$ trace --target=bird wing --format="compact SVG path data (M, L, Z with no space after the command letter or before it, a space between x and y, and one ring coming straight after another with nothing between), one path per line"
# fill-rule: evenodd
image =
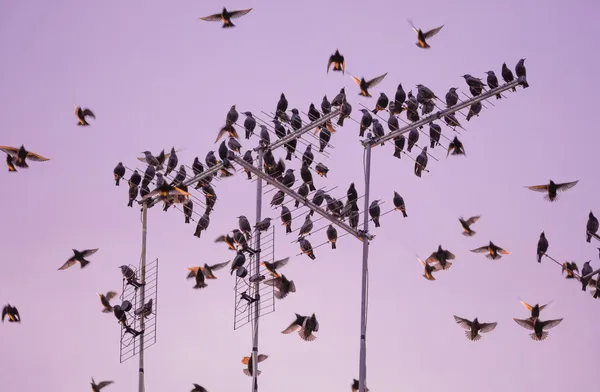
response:
M222 21L220 12L219 14L215 14L204 17L200 17L199 19L206 21Z
M533 324L531 320L527 319L526 320L522 319L513 318L513 319L516 323L524 328L531 330L534 330Z
M289 257L286 257L286 258L276 261L273 264L274 269L276 269L280 268L284 266L288 263L289 259Z
M2 311L2 316L1 318L3 322L5 318L8 313L8 306L4 306L3 310Z
M487 333L492 331L496 328L497 324L497 322L493 322L491 323L481 323L480 326L480 332Z
M361 83L360 79L356 78L356 77L351 75L351 77L356 84L360 86L360 81Z
M341 65L342 72L345 72L345 60L343 56L342 55L342 60L340 65Z
M449 260L454 260L456 258L455 254L454 254L451 252L450 251L446 251L446 258Z
M284 334L288 334L297 330L300 328L300 325L296 324L296 321L295 321L280 333Z
M271 278L273 279L268 279L263 281L263 283L269 286L273 286L279 289L280 289L281 285L281 279L279 278Z
M417 259L423 267L426 267L427 263L421 259L417 257Z
M32 161L41 162L50 160L48 159L50 158L46 158L38 154L32 152L28 152L27 154L27 158Z
M418 34L418 30L419 31L415 26L411 19L407 19L407 21L411 26L416 33Z
M174 187L174 189L173 191L178 193L184 196L190 196L190 193L183 190L178 187Z
M487 246L482 246L482 247L470 250L471 252L478 253L483 253L488 252L488 246L486 245Z
M497 253L501 253L500 254L506 255L510 254L510 252L502 248L498 247L497 248Z
M268 358L268 355L263 354L259 354L257 357L257 362L262 362Z
M137 157L138 160L142 162L145 162L146 158L145 160L145 157Z
M7 154L14 157L15 156L17 155L18 151L18 149L13 147L7 146L0 146L0 150L1 150Z
M466 330L471 330L472 322L468 320L454 315L454 318L457 323Z
M579 270L577 265L574 261L571 266L572 267L571 270L574 271L579 272Z
M102 388L107 386L113 383L115 381L104 381L97 384L98 389L102 389Z
M434 252L424 261L427 263L433 263L438 262L437 256L436 253L438 252Z
M539 310L541 311L542 310L552 303L552 301L549 302L549 303L539 306Z
M527 303L526 302L521 300L520 302L527 310L531 312L532 310L532 306ZM541 311L541 308L540 309Z
M83 110L83 115L85 116L89 116L95 119L95 115L90 109L87 109Z
M15 319L16 319L20 322L21 320L19 312L17 308L15 307L11 307L13 308L13 312Z
M442 25L438 27L428 31L423 34L424 38L427 39L432 37L438 33L444 26L445 25Z
M370 88L371 88L377 85L387 76L387 71L386 73L375 78L374 78L367 82L367 86Z
M472 216L474 217L470 217L466 222L469 226L475 223L479 220L481 216Z
M117 293L113 291L108 291L110 292L107 292L105 296L108 301L109 299L109 301L113 298L117 296Z
M82 253L84 257L88 257L95 253L100 249L98 248L94 249L92 249L84 250Z
M327 72L329 71L330 67L333 62L334 55L331 55L329 58L327 66Z
M230 18L239 18L249 13L252 9L253 8L249 8L249 9L240 10L232 11L230 13Z
M545 330L547 330L555 327L561 323L563 319L561 317L561 319L542 321L539 322L542 323L543 327L542 329Z
M557 190L561 191L565 191L575 186L578 182L578 180L576 181L558 184L556 186Z
M533 191L540 192L547 192L548 190L548 185L537 185L533 186L527 186L525 187Z
M230 262L231 261L226 261L226 262L215 264L209 267L214 271L219 270L223 268L229 264Z
M74 257L73 257L69 259L57 270L64 270L72 266L76 263L76 261Z

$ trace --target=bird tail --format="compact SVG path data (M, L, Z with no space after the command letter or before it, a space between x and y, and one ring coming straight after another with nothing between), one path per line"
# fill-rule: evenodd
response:
M316 257L313 252L310 252L309 255L308 255L311 260L315 260L316 258Z
M339 126L343 126L344 120L345 118L341 113L338 119L337 124ZM364 131L363 132L364 134Z
M393 154L393 156L399 159L401 158L401 150L397 148L395 148L395 150Z
M330 243L332 244L331 245L332 249L336 249L336 242L334 241Z
M359 133L359 137L364 137L364 135L366 128L361 127ZM339 126L339 121L338 124Z
M89 264L90 262L87 260L83 258L82 258L80 262L81 264L81 268L83 268Z
M477 334L474 336L471 335L471 331L465 331L466 338L472 341L477 341L481 339L481 335Z
M311 183L310 181L309 186L310 191L316 191L316 188L312 182Z
M129 200L128 204L127 205L127 206L132 208L133 206L133 200Z
M225 20L223 24L222 28L232 28L236 26L230 21L232 20Z
M202 283L198 283L194 286L192 287L195 289L201 289L207 287L207 284L203 282ZM198 272L201 273L203 272Z
M441 268L444 270L449 270L451 268L452 264L451 262L446 262L446 264Z
M101 311L104 313L109 313L113 311L113 308L112 307L109 307L105 308Z
M378 109L376 105L375 109L372 110L372 113L377 114L378 113Z
M188 224L190 223L190 217L186 216L185 219L185 223Z
M375 227L380 227L379 218L374 218L373 221L375 225Z
M497 94L496 95L496 99L501 99L502 97L503 96L499 93Z
M291 224L287 224L289 225L286 225L286 234L289 233L293 232L292 231L291 226Z
M537 259L538 263L541 263L542 258L543 254L544 253L538 253L537 255Z
M29 168L29 167L26 161L24 160L19 159L15 159L14 164L16 166L22 168Z
M532 340L537 341L542 341L546 339L548 337L549 333L545 331L544 330L539 338L535 333L531 333L530 336Z
M467 114L466 121L470 121L470 120L473 116L474 115L470 112Z
M304 340L310 342L316 340L317 337L313 334L311 333L307 336L303 335L305 334L305 330L304 329L300 329L298 332L298 335Z
M462 235L469 237L474 236L476 233L476 231L470 230L468 231L463 231Z
M405 210L401 210L403 215L403 217L405 217L406 219L407 215L407 214Z

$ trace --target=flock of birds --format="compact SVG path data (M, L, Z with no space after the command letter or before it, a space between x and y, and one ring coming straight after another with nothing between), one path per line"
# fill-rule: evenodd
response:
M314 248L306 237L314 231L313 215L317 209L341 222L347 220L350 228L358 232L359 218L358 193L353 182L348 188L345 203L315 186L312 173L325 178L329 170L321 161L316 163L312 144L308 143L301 158L300 185L296 187L295 169L286 167L286 162L295 157L300 138L288 137L306 125L296 107L289 111L287 97L282 92L272 119L266 122L246 110L243 125L238 125L239 114L234 104L227 114L224 126L219 130L216 141L228 134L228 139L221 142L217 151L209 151L203 164L197 156L190 167L194 176L188 177L185 164L180 165L176 149L155 155L146 150L139 159L148 165L142 174L135 169L126 181L129 187L128 206L133 207L134 200L150 208L162 200L165 212L172 206L181 205L186 224L197 221L194 235L198 237L208 229L217 198L212 180L233 176L235 171L242 170L252 179L252 172L242 164L254 165L253 151L261 151L264 174L301 197L294 202L296 210L306 205L310 208L298 232L298 242L302 253L315 260ZM357 122L360 138L369 130L368 138L373 142L386 135L378 112L388 111L387 127L391 133L400 130L399 115L406 111L406 124L420 121L418 110L420 105L422 117L431 114L437 106L436 100L451 108L459 103L458 87L451 87L443 101L429 88L419 83L416 96L399 84L392 100L382 91L372 109L362 108L360 121L351 118L352 110L344 88L330 102L325 95L318 110L312 102L306 115L311 124L339 107L338 121L327 120L316 128L320 153L324 153L337 127L343 127L346 118ZM210 265L189 267L187 278L195 280L194 290L207 287L206 280L216 279L214 272L224 268L231 263L230 274L245 277L246 254L253 255L261 250L250 248L253 232L266 232L274 218L268 217L254 225L243 215L238 217L238 228L219 236L215 242L222 242L236 254L231 261ZM548 337L547 330L558 325L563 319L540 320L540 311L548 305L521 303L531 312L528 319L514 319L517 324L532 331L531 338L540 342ZM277 261L260 263L271 277L261 282L273 287L275 297L281 299L296 291L296 284L278 271L289 262L289 257ZM10 172L28 168L28 161L43 162L49 159L22 147L0 146L0 150L6 153L6 163ZM424 278L435 281L433 274L450 268L457 256L440 246L425 260L418 259L424 269ZM127 318L132 305L127 301L113 307L110 302L118 293L110 291L99 295L103 313L113 313L125 330L135 336L144 332L132 329ZM583 290L591 286L594 298L600 298L600 279L583 278L593 270L589 261L584 264L580 276L576 262L566 262L561 265L568 278L581 282ZM319 323L314 312L311 316L295 314L295 319L282 333L297 332L304 341L315 341ZM431 120L429 124L429 142L414 160L414 174L419 177L427 168L429 149L441 145L442 127ZM467 338L476 341L496 328L498 322L482 322L454 316L456 322L465 329ZM473 97L480 95L487 88L493 90L501 87L494 71L488 71L486 81L468 74L463 76ZM394 136L394 157L408 155L419 143L420 129L413 129L407 135ZM292 233L292 211L284 203L287 192L278 190L271 199L271 207L280 209L280 219L288 234ZM528 186L530 190L546 193L546 199L551 202L558 199L558 192L572 188L578 182L556 183L551 181L545 185ZM221 21L223 29L236 27L231 20L248 14L252 9L229 11L224 7L222 12L201 18L206 21ZM520 86L528 88L524 58L515 67L516 78L504 62L500 75L507 84L517 80ZM91 262L87 259L99 249L73 250L73 254L58 270L64 270L78 263L82 269ZM359 96L371 97L370 91L386 77L386 73L369 80L350 75L359 88ZM510 253L489 240L489 244L470 250L476 253L487 253L486 258L497 260ZM417 35L417 46L424 49L431 48L427 41L442 30L443 26L424 32L409 21ZM337 49L328 60L327 71L346 73L345 57ZM243 152L236 126L245 132L245 140L254 136L258 125L259 148ZM285 159L276 159L271 148L271 132L279 139L287 138ZM144 285L130 267L122 265L120 269L124 280L136 289ZM79 126L89 126L88 118L97 119L92 109L76 106L75 111ZM590 212L586 228L587 242L593 237L600 240L598 219ZM19 323L21 319L17 308L7 303L2 312L2 321ZM369 206L368 213L375 227L380 227L381 200L375 200ZM473 237L477 233L471 228L481 217L474 216L467 219L459 219L465 236ZM466 155L463 143L455 136L447 147L448 155ZM205 197L203 214L194 211L194 198L190 187L202 191ZM458 110L443 117L446 124L459 136L458 128L464 129L456 117ZM407 217L405 200L395 191L392 200L393 208ZM336 249L338 234L334 224L329 224L325 232L332 249ZM125 177L128 169L120 161L113 171L116 187ZM153 305L151 300L129 317L145 318L152 314ZM542 232L537 249L539 263L550 245ZM252 356L242 358L244 375L253 376ZM470 105L466 120L478 115L484 106L479 102ZM92 377L91 390L97 392L114 381L95 382ZM203 172L220 164L219 170L209 176ZM205 387L195 384L191 392L206 392ZM261 363L269 357L261 353L256 360ZM353 380L352 391L358 390L358 380ZM499 91L495 98L503 98ZM234 162L243 169L235 169ZM273 122L272 130L267 124Z

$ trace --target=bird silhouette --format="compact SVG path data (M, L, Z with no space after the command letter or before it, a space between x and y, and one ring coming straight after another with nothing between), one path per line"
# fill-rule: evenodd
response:
M232 28L236 26L231 22L232 17L234 19L239 18L249 13L252 9L252 8L241 10L229 11L225 8L223 8L222 12L204 17L198 18L205 21L222 21L223 23L222 28Z
M547 193L544 198L548 201L551 202L557 201L559 197L557 191L563 192L575 186L578 182L578 180L570 182L562 183L555 183L554 181L550 180L549 184L542 185L526 186L530 190L538 192L543 192Z
M327 73L328 73L331 66L333 63L333 71L341 71L343 75L345 72L345 59L343 55L342 56L337 48L335 52L335 53L330 56L328 62L327 69Z
M431 38L437 34L445 26L443 25L435 28L428 31L424 32L420 29L417 29L413 23L412 20L408 19L408 22L416 33L418 38L416 45L421 48L426 49L431 47L426 41L427 39Z
M477 341L481 339L480 333L488 333L494 330L497 326L497 322L485 323L478 322L478 318L475 318L473 321L453 315L454 318L457 323L466 330L465 334L467 338L472 341Z

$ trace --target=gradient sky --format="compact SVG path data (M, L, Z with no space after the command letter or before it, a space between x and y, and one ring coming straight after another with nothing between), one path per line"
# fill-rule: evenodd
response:
M190 165L195 156L204 159L232 103L265 119L261 111L272 112L282 91L294 107L306 112L311 101L318 105L325 93L331 98L345 85L357 119L361 102L374 107L375 99L363 99L348 75L324 72L328 56L337 48L346 56L348 72L368 79L389 71L387 78L372 91L393 96L397 84L425 84L442 97L452 85L466 91L462 73L480 76L526 57L530 88L496 102L467 125L462 137L468 156L446 158L443 150L435 148L428 173L420 179L412 174L412 160L392 158L392 146L373 150L372 198L384 199L389 210L394 189L406 199L408 219L397 213L384 216L370 248L370 297L368 339L368 387L373 391L568 391L593 385L600 345L597 339L600 304L573 282L561 278L559 267L547 259L536 264L535 247L542 229L550 241L549 254L560 260L591 261L599 268L597 245L584 242L587 213L600 210L595 156L600 139L593 114L596 88L599 84L597 47L599 6L592 1L380 1L228 2L228 9L255 8L230 31L196 18L220 11L222 3L195 1L23 1L5 0L0 3L0 144L25 147L52 159L16 173L0 172L3 262L0 271L0 302L17 305L24 321L19 325L0 324L0 374L5 392L88 390L90 377L116 381L106 392L133 391L137 384L137 359L119 364L119 327L112 315L103 314L96 293L122 288L118 265L138 262L141 236L139 210L127 208L127 187L115 188L111 172L118 161L135 168L139 151L180 148L180 161ZM251 327L233 331L233 279L223 270L206 290L195 291L185 277L187 266L225 261L234 255L212 239L236 226L236 215L254 216L254 186L242 176L216 184L219 199L208 231L200 240L193 236L194 225L184 225L181 212L149 211L148 259L160 258L158 343L146 352L146 391L186 391L196 382L213 391L248 390L251 379L242 374L240 359L251 351ZM346 391L358 372L361 243L345 236L333 252L327 245L317 249L315 262L301 255L277 221L277 257L293 257L283 273L294 280L299 291L276 303L276 312L261 319L259 351L271 357L261 365L260 390L297 392L309 390ZM335 147L331 159L316 157L330 167L329 178L315 180L317 186L340 186L332 195L341 197L352 180L363 193L362 156L357 123L349 121L331 140ZM541 315L546 318L565 318L545 342L535 342L511 318L528 316L518 299L534 304L554 301ZM415 255L426 258L440 243L458 256L452 270L438 274L435 282L425 281ZM281 333L296 313L316 313L322 327L311 344ZM497 329L476 343L468 341L451 315L499 322ZM549 181L581 181L554 205L524 187ZM101 248L88 268L56 271L72 253L71 249ZM416 36L404 19L410 18L424 30L445 24L427 51L415 47ZM491 240L513 253L497 262L468 251ZM76 126L73 105L92 108L98 117L87 129ZM483 214L473 238L463 237L457 217ZM280 216L268 207L272 192L265 197L265 216ZM310 239L314 246L324 239L323 230Z

